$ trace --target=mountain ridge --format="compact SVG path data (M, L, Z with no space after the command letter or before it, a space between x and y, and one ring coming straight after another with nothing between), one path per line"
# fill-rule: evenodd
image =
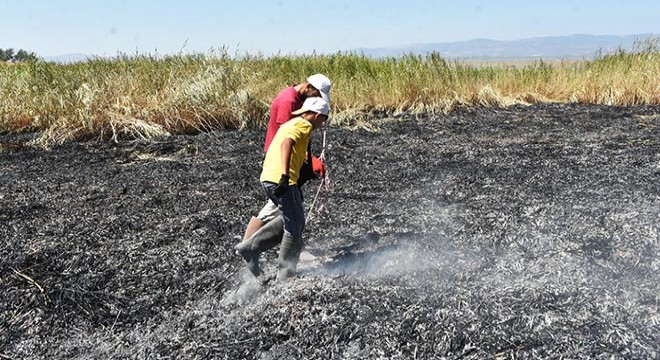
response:
M657 34L608 35L572 34L573 35L557 36L531 37L514 40L498 40L482 38L451 42L421 43L388 47L366 48L356 48L347 52L365 55L372 58L391 57L399 57L407 54L424 55L432 52L439 53L441 57L465 60L520 60L543 59L586 59L595 57L599 52L608 53L621 48L629 51L634 49L636 42L657 36Z
M599 52L608 53L620 48L630 51L634 49L635 42L651 38L659 38L660 34L607 35L574 34L561 36L544 36L523 38L514 40L498 40L486 38L477 38L461 41L429 43L417 43L386 47L367 48L363 47L345 50L341 50L342 53L351 53L363 55L373 58L398 57L409 54L424 55L432 52L439 53L443 58L452 59L481 61L554 60L580 60L594 58ZM84 61L97 57L89 54L75 53L44 57L44 61L67 64Z

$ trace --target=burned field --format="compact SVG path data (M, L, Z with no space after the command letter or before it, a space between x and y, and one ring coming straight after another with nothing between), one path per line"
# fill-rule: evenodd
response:
M228 131L149 142L126 142L118 144L76 143L45 151L21 147L22 136L0 136L0 298L0 358L177 358L276 359L541 358L656 358L660 356L660 107L621 108L577 105L538 105L530 107L462 110L443 116L419 119L405 118L376 121L379 131L328 129L329 187L316 202L324 208L311 216L304 236L308 249L318 258L299 264L300 275L289 284L251 282L233 248L249 219L265 201L257 182L263 137L262 131ZM275 252L261 258L266 273L274 276ZM310 206L319 182L307 185L305 203Z

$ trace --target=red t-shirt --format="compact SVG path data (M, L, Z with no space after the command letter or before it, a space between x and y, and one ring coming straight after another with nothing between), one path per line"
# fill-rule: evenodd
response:
M281 91L274 99L271 104L269 121L264 148L264 152L267 152L268 148L280 126L282 124L293 118L292 112L301 108L303 103L302 97L293 87L288 87Z

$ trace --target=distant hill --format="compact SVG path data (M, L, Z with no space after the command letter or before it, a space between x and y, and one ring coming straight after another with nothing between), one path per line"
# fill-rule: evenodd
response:
M52 62L62 64L67 64L85 61L93 57L85 54L63 54L65 55L52 56L48 57L44 57L43 60L47 62Z
M407 54L423 55L432 52L438 52L443 58L482 61L519 61L539 59L578 59L593 58L598 51L605 53L614 51L618 48L631 50L636 40L642 40L654 35L650 34L641 34L624 36L575 34L577 35L549 37L537 37L508 41L502 41L486 39L476 39L465 41L436 43L418 44L395 47L375 48L360 48L349 51L375 58L384 57L396 57Z

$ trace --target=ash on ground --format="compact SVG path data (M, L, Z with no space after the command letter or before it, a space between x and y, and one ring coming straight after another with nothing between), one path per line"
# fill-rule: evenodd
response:
M297 279L284 285L274 282L276 250L261 256L266 278L254 282L233 249L249 219L266 201L258 182L264 133L256 130L225 131L142 142L68 144L46 151L23 146L26 135L0 135L0 338L0 358L29 359L137 358L142 359L218 358L231 359L592 358L659 358L660 336L660 108L546 104L495 109L459 110L445 116L415 118L408 116L373 121L377 131L328 128L327 161L331 185L316 201L324 210L313 213L304 235L307 248L317 258L300 264ZM314 181L305 187L305 205L310 206L319 183ZM313 150L318 154L322 138L316 133Z

